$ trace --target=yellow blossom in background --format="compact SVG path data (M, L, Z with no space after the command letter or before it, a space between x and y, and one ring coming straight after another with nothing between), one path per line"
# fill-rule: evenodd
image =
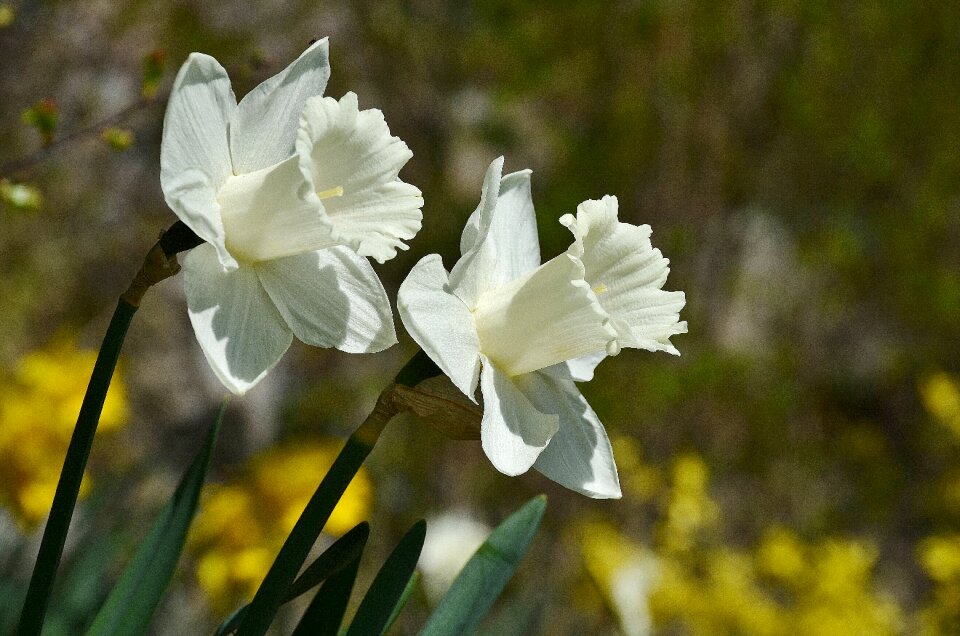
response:
M918 559L922 567L933 583L928 601L919 613L920 634L927 636L956 633L960 632L960 534L927 537L920 543L917 550Z
M788 529L778 526L767 530L757 551L756 561L759 572L788 584L797 584L808 566L804 547L799 539Z
M220 611L228 610L241 600L252 597L313 493L339 452L339 444L310 441L282 444L253 457L236 480L210 488L205 492L199 513L192 528L189 542L196 556L196 579L211 602ZM324 529L328 534L341 535L368 517L373 496L372 483L362 467L338 503Z
M580 525L577 532L586 569L615 612L625 636L645 636L651 633L653 625L646 597L659 581L660 571L658 560L652 553L629 541L613 525L599 522L588 522Z
M873 574L879 551L871 542L843 537L807 542L790 529L779 525L768 527L753 547L725 545L719 505L709 496L709 470L702 458L689 453L674 460L669 487L664 492L659 516L649 533L654 540L649 546L628 538L613 524L590 522L579 524L574 534L587 571L626 635L637 636L654 633L702 635L787 636L798 634L824 636L858 634L883 636L906 633L908 622L905 613L892 598L878 590ZM957 594L943 592L939 607L946 607L948 599L960 599L960 536L927 541L920 561L937 572L933 577L957 582ZM628 460L625 464L635 468L640 462ZM935 618L943 625L942 610Z
M904 620L902 611L891 598L873 592L872 572L879 553L875 545L862 541L837 539L824 542L811 549L813 565L807 572L809 578L798 592L794 623L799 632L816 636L829 636L840 633L881 635L902 633Z
M952 581L960 583L960 534L929 537L920 543L918 550L920 563L930 578L937 582L943 583Z
M640 447L635 439L625 436L615 436L611 441L617 463L621 485L625 493L641 501L649 501L658 495L662 487L662 476L656 467L643 462Z
M719 509L707 493L709 470L701 458L692 454L679 456L675 462L672 473L672 486L666 506L666 518L661 530L663 543L667 549L680 551L689 549L699 532L712 528L718 521Z
M30 532L43 520L49 511L74 426L97 355L95 351L78 349L74 338L60 334L52 339L44 348L28 353L17 362L11 374L0 379L0 499L0 505L9 510L24 532ZM105 402L98 430L103 433L114 431L125 424L127 416L126 390L119 372L113 380ZM80 492L82 498L89 490L89 480L86 474Z
M944 372L937 372L921 380L920 387L920 393L925 409L934 417L950 428L953 433L960 438L960 382L953 376Z

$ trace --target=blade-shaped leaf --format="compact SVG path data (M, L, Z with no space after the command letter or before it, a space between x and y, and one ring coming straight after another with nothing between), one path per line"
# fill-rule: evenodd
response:
M305 612L292 636L337 636L355 581L360 561L359 554L350 564L328 578L320 588Z
M404 536L384 563L364 597L345 636L378 636L384 632L402 599L413 574L423 546L426 530L426 522L422 520L416 523Z
M542 520L546 505L546 496L540 495L530 501L500 524L481 546L459 574L421 632L421 636L465 636L472 633L477 628L529 549Z
M151 618L173 574L195 513L217 435L226 407L226 400L221 407L203 445L169 501L160 514L101 608L88 632L88 636L102 636L136 635L146 633Z
M296 579L287 592L284 602L288 602L307 592L360 557L369 535L369 523L361 522L331 545ZM216 636L224 636L235 631L247 612L248 605L244 605L223 622L216 632Z
M385 627L382 633L387 633L396 621L409 599L420 580L420 574L415 570L411 576Z

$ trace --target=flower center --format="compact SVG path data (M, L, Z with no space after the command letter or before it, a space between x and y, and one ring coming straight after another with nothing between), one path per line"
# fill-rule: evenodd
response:
M338 186L322 191L318 191L317 195L320 200L323 200L335 197L342 197L344 194L344 190L342 186Z
M603 310L591 289L583 279L578 263L567 255L563 254L542 265L532 272L496 289L490 290L481 295L472 311L482 351L504 372L513 377L598 351L609 351L617 333L608 324L609 316Z
M230 176L220 187L217 196L224 228L226 247L238 261L252 263L301 254L338 244L330 234L330 222L316 199L306 200L299 195L304 187L309 188L299 169L298 158L296 154L285 161L254 172ZM343 188L339 186L316 193L320 200L344 196Z

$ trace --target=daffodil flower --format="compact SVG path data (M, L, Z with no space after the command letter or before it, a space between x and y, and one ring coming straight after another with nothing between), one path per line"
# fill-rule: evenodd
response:
M380 110L359 110L356 96L350 92L339 101L321 96L329 76L327 39L314 44L283 71L262 83L237 103L225 70L210 56L192 53L177 75L166 112L161 151L161 184L168 206L206 243L188 253L183 266L189 315L204 354L218 377L230 391L241 394L256 384L278 362L295 336L307 344L353 352L376 352L397 342L389 301L367 255L381 262L393 257L420 228L423 199L418 189L398 179L398 172L412 155L405 143L391 135Z
M407 330L459 389L473 401L479 384L483 400L481 439L484 451L495 467L507 475L519 475L532 467L562 485L595 498L618 498L621 492L611 446L601 422L575 384L591 378L596 362L624 346L676 352L668 338L687 329L678 314L685 302L683 292L663 292L669 262L649 243L650 228L618 222L616 198L581 203L576 217L566 216L563 221L574 233L574 244L564 253L541 265L535 216L530 193L530 170L502 176L503 158L493 161L486 174L479 206L466 224L461 241L461 258L448 275L438 255L430 254L417 263L401 286L397 306Z

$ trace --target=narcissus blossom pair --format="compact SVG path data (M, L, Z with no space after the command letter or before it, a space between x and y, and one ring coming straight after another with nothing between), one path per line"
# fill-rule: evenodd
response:
M189 315L207 361L227 388L241 394L261 380L288 348L294 335L309 344L352 352L376 352L396 343L390 303L367 257L388 261L421 228L421 191L398 178L398 172L413 155L403 141L391 135L380 110L359 110L356 94L349 93L339 100L321 97L329 76L327 39L315 43L283 71L262 83L237 103L225 70L210 56L193 53L176 76L165 117L161 153L161 184L168 206L206 243L189 252L183 264Z
M212 57L193 53L176 76L165 119L161 155L161 183L169 207L206 243L190 252L183 263L190 320L211 367L229 390L241 394L260 381L285 353L294 335L309 344L352 352L377 352L396 342L390 302L366 257L385 262L420 230L423 200L418 189L399 180L398 173L412 155L405 143L391 134L379 110L360 110L352 92L338 100L321 97L329 75L327 40L322 40L237 103L224 70ZM483 399L481 438L484 451L498 470L512 476L534 468L564 486L597 498L620 497L620 488L610 443L598 418L575 384L592 378L595 365L624 346L677 353L669 337L687 331L678 314L685 302L683 293L663 291L669 263L650 243L650 227L620 223L615 197L585 202L560 221L571 230L574 240L567 251L542 265L528 170L502 176L503 158L494 161L486 173L480 203L461 236L461 258L448 275L438 255L427 256L415 266L399 290L398 310L411 335L463 393L475 402L478 385Z
M461 258L448 274L436 253L417 263L399 289L398 308L406 329L462 392L473 401L479 384L483 400L481 439L485 453L497 469L508 475L522 474L532 467L564 486L596 498L616 498L621 492L611 446L599 418L577 389L576 382L590 380L597 362L627 346L678 354L668 338L687 330L678 313L685 303L684 293L662 290L669 271L667 259L650 244L651 228L619 222L615 197L581 203L576 216L566 215L560 221L573 232L573 243L567 251L542 265L528 170L502 176L503 158L494 161L487 171L478 208L469 219L461 238Z

